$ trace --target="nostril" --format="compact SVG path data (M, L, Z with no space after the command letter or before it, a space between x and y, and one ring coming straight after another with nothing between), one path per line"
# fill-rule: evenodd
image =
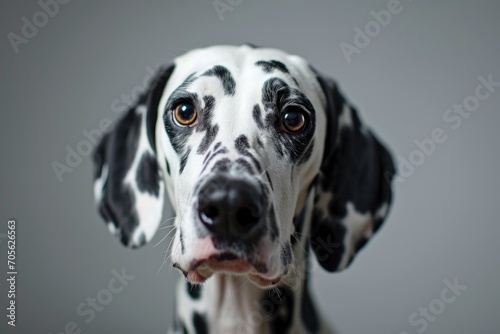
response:
M200 219L206 224L213 224L215 220L216 220L220 213L218 208L212 205L210 205L199 211L201 212L198 214L200 215Z
M258 210L248 207L239 208L236 214L236 219L239 225L245 229L249 229L258 223L260 219L259 215Z

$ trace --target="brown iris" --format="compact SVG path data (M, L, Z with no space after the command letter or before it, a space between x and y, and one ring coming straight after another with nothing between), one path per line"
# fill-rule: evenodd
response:
M187 126L192 124L196 121L197 115L196 109L192 104L188 103L182 103L178 105L177 105L174 110L174 115L175 119L180 125Z
M306 121L304 115L301 111L297 110L293 110L283 114L282 119L282 123L284 127L288 132L295 133L299 132L305 127Z

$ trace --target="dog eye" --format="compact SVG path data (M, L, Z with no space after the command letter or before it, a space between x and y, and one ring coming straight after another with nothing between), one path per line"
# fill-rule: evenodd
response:
M284 127L288 132L295 133L299 132L305 127L306 121L304 115L301 111L297 110L293 110L283 114L282 119L282 123Z
M196 109L192 104L188 103L182 103L178 105L177 105L174 110L174 116L179 125L186 126L190 125L194 123L197 117L197 114Z

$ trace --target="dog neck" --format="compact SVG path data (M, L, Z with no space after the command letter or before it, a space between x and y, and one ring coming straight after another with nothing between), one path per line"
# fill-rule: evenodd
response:
M174 322L174 332L189 333L325 333L330 333L329 329L320 321L308 290L309 275L310 271L309 262L309 234L313 192L310 192L306 202L300 213L294 219L295 233L291 238L296 240L292 244L294 256L294 266L283 280L272 288L266 289L259 288L243 276L238 276L222 274L215 274L202 285L191 285L184 280L180 280L177 292L176 318Z
M202 285L193 286L183 280L180 281L177 293L177 318L175 328L181 333L184 329L190 333L295 333L318 332L310 330L319 328L318 320L308 290L307 261L304 257L302 262L297 264L295 270L286 277L286 279L270 289L261 289L242 276L216 274Z
M323 326L320 322L308 290L309 274L310 270L308 254L305 252L309 244L305 241L301 240L294 245L295 266L281 282L269 289L259 288L243 276L216 274L201 285L191 285L183 279L179 281L177 293L176 317L174 328L175 332L194 333L318 333ZM321 332L329 333L328 329L324 328Z

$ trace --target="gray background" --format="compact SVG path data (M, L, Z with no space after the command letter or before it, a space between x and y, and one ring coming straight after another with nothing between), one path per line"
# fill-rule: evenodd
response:
M155 248L151 247L167 233L161 229L153 243L138 251L126 250L108 232L93 204L90 157L84 157L81 164L59 182L50 164L55 161L64 163L67 144L74 149L84 138L82 130L96 129L103 118L114 119L119 115L111 110L111 102L141 85L149 66L153 68L192 48L221 44L239 44L245 42L276 47L304 57L320 70L336 78L349 98L358 106L366 122L390 145L395 156L407 157L417 148L413 140L428 138L434 128L441 127L449 138L403 183L398 183L392 213L381 231L346 272L334 275L315 269L312 282L318 308L344 333L417 333L408 321L409 315L439 297L445 281L456 278L468 288L430 324L424 333L500 333L500 252L498 135L500 90L490 96L456 131L443 121L443 112L474 92L478 76L491 74L500 82L499 1L458 1L402 0L403 10L348 64L338 45L342 42L353 44L354 28L373 20L369 11L387 8L387 0L337 1L244 1L219 19L211 1L72 1L61 9L16 55L6 37L9 32L20 34L23 15L29 18L40 9L36 2L3 2L0 12L2 65L0 106L2 113L0 124L1 166L0 233L5 233L7 219L15 217L18 225L18 325L14 330L6 325L5 311L1 311L0 333L59 333L68 321L76 321L84 333L164 333L172 317L174 283L179 275L167 266L157 275L168 240ZM75 311L77 305L107 286L112 276L111 270L124 268L136 277L89 325ZM5 273L6 241L0 234L1 270ZM5 280L0 280L1 309L7 304Z

